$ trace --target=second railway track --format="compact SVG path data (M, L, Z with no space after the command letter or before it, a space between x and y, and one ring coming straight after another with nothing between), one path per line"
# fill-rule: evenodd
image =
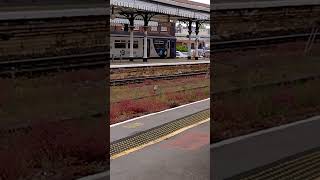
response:
M102 67L107 65L107 61L108 53L104 52L99 52L95 53L91 53L75 55L64 56L50 57L30 59L19 60L5 61L0 61L0 76L9 76L23 74L41 72L46 72L60 70L65 70L79 68L98 67Z
M151 76L141 77L137 77L120 79L116 79L110 80L110 85L113 86L125 85L128 84L141 83L147 80L154 80L173 79L182 77L186 77L202 75L209 75L209 70L205 71L197 71L180 73L167 75Z
M309 33L299 33L301 34L282 35L278 36L274 36L257 38L245 39L237 40L221 41L217 41L212 43L212 52L216 53L237 50L242 50L248 48L269 47L269 46L283 43L294 42L295 42L299 40L307 41L311 34ZM320 33L317 33L315 38L318 39L320 34Z

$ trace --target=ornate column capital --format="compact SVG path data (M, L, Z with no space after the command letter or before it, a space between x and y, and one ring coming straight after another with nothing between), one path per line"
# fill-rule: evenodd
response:
M133 31L135 27L135 26L128 25L130 26L128 26L131 32L132 31Z
M147 31L149 28L149 26L143 26L144 31Z

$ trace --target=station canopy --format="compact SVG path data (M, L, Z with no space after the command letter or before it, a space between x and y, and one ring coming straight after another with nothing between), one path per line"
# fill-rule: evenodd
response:
M111 25L115 25L130 24L128 19L118 18L114 18L116 19L111 19ZM145 26L144 25L144 21L140 20L135 20L134 22L134 26L137 27ZM153 21L149 21L148 25L151 26L156 27L160 24L157 22Z
M151 13L156 14L151 18L149 23L154 25L155 24L151 22L166 22L182 20L188 20L190 19L195 20L199 20L207 22L211 21L210 20L210 8L202 6L179 2L172 0L111 0L110 3L112 9L111 14L111 22L115 22L120 20L114 20L117 19L127 19L122 13L132 13L136 14L143 13ZM135 21L144 19L140 16L136 16Z

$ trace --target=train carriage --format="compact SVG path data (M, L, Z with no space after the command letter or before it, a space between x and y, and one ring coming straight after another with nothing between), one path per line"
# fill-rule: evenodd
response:
M176 58L176 37L162 34L160 35L148 35L147 42L147 52L148 58ZM110 44L110 53L111 59L121 59L119 58L128 59L130 56L130 38L129 34L121 33L111 33ZM134 58L143 58L144 41L144 37L143 33L135 33L134 35L133 54Z

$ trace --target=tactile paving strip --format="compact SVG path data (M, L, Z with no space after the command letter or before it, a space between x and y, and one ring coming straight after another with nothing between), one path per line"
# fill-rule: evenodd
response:
M316 148L307 152L304 152L281 160L266 166L261 167L244 173L227 179L225 180L313 180L320 177L320 148Z
M209 118L210 117L210 113L209 109L191 115L165 124L137 134L133 136L127 138L121 139L110 144L110 157L112 157L123 152L143 145L156 140L160 138L170 134L178 130L192 125L205 120Z

